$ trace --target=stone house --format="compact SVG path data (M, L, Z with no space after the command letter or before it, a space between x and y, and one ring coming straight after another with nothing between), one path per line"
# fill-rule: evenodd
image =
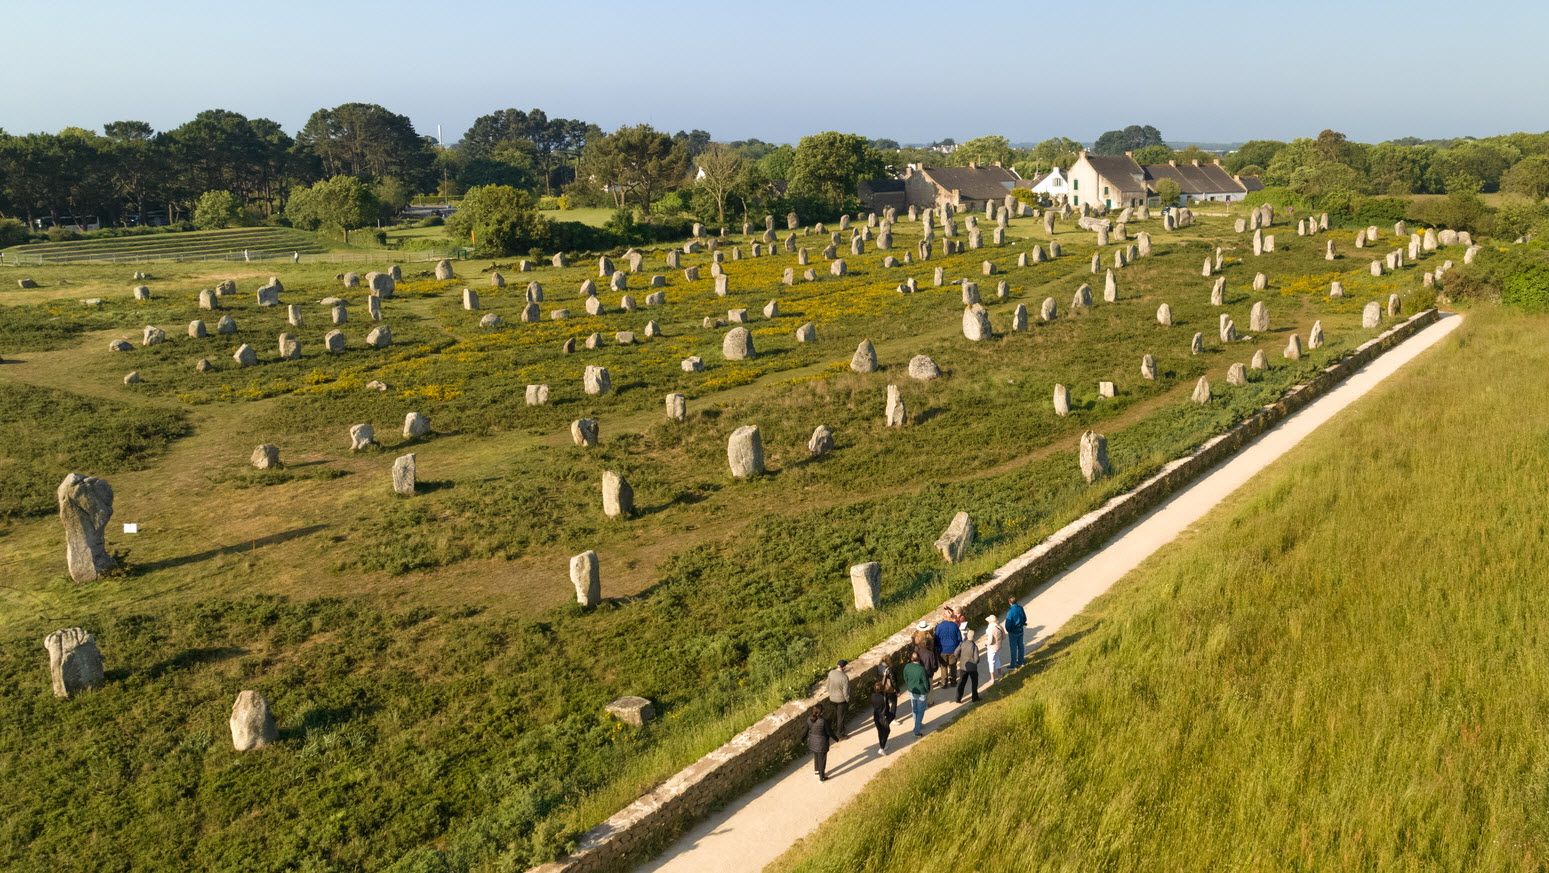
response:
M1160 204L1165 205L1185 205L1196 201L1230 202L1242 201L1250 191L1261 187L1255 177L1248 177L1257 187L1250 189L1244 179L1230 174L1220 164L1219 160L1207 163L1196 160L1189 163L1180 164L1176 161L1144 167L1146 181L1154 194L1155 183L1163 179L1170 179L1178 184L1181 192L1176 204Z
M890 207L900 212L907 210L908 202L904 180L895 178L861 180L857 186L857 194L864 210L880 214Z
M1092 155L1083 150L1067 173L1069 184L1069 201L1072 206L1089 205L1094 208L1103 207L1112 208L1137 207L1147 203L1152 193L1146 182L1145 170L1128 155L1116 156Z
M928 209L948 203L961 210L978 210L988 201L1003 201L1006 194L1016 187L1031 187L1014 170L997 165L982 166L975 164L950 167L928 167L921 164L909 164L902 179L909 205Z

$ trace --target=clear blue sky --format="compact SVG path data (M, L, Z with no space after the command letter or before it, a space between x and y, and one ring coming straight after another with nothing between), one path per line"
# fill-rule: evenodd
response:
M410 117L423 134L442 128L449 144L480 114L511 106L596 122L607 129L642 121L667 130L703 128L719 139L793 140L830 128L913 142L997 133L1022 142L1060 134L1089 141L1105 130L1133 123L1154 123L1170 141L1305 137L1329 126L1365 142L1409 135L1432 137L1549 130L1549 7L1529 2L1410 0L1406 2L1138 2L863 2L791 0L757 4L612 0L485 2L143 0L4 0L6 82L0 89L0 126L11 134L135 118L167 130L209 107L272 118L294 134L314 109L352 101L375 102ZM1122 43L1145 48L1097 61L1096 46Z

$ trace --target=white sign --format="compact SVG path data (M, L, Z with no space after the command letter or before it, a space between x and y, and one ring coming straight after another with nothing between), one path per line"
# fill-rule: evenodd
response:
M123 532L126 534L134 534L138 533L138 523L123 523Z

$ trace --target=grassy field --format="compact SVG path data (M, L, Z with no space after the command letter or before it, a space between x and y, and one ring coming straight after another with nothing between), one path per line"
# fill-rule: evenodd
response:
M1549 362L1549 318L1521 316L1484 304L1447 341L1313 436L1101 599L1002 693L872 785L863 796L775 866L788 872L881 869L1188 870L1541 870L1549 860L1549 738L1549 655L1541 616L1549 608L1542 486L1549 473L1549 387L1538 375Z
M551 221L560 221L577 222L597 227L602 227L614 216L615 209L608 207L578 207L569 209L543 210L540 214L545 218Z
M319 254L338 248L337 244L313 233L286 227L249 227L202 231L172 232L26 244L5 249L3 264L23 266L97 261L129 263L152 261L205 260L220 258L241 261L245 250L255 259L289 257L294 251L303 254Z
M0 764L31 776L0 802L0 862L71 857L76 864L154 866L171 857L219 868L236 856L306 866L381 866L415 852L462 869L531 863L808 684L833 657L857 651L1167 460L1238 420L1372 333L1359 327L1361 305L1397 291L1409 312L1429 302L1414 269L1373 279L1362 256L1324 262L1322 243L1282 232L1281 251L1254 260L1225 210L1178 234L1156 234L1156 254L1116 273L1121 301L1103 304L1091 234L1062 225L1063 259L1018 269L1014 254L1047 239L1036 220L1013 221L1010 245L894 268L870 247L837 279L818 255L827 237L804 236L820 281L780 285L791 255L727 261L731 296L714 295L704 253L684 257L707 275L691 283L650 249L645 273L666 276L666 305L629 312L606 290L602 316L586 316L575 290L596 262L519 274L512 263L458 262L459 279L435 281L427 263L406 261L398 295L383 305L395 344L371 351L362 290L340 288L336 271L382 269L388 264L168 265L154 269L152 301L134 303L121 266L36 268L37 290L0 290L1 385L76 396L49 425L77 429L90 404L178 414L181 438L115 452L116 520L140 523L139 536L110 532L110 546L129 550L127 572L89 587L67 582L45 485L65 462L38 441L0 444L0 462L41 472L7 485L15 516L0 524L3 572L26 584L0 589L0 675L25 693L0 696ZM101 693L65 706L49 700L36 641L63 621L96 631L115 679ZM276 750L235 757L222 734L233 695L251 686L271 699L285 738ZM1000 337L980 344L962 339L960 290L932 287L932 268L977 280ZM197 291L230 276L240 289L222 304L239 325L236 337L187 338ZM761 425L771 476L734 483L726 473L725 436L743 422ZM982 540L965 565L942 567L930 544L958 509L972 513ZM601 554L605 605L585 612L574 606L565 562L586 547ZM851 611L845 567L863 559L884 563L883 607L870 615ZM1076 470L1074 442L1087 427L1107 433L1116 476L1088 486ZM747 362L721 360L722 329L702 321L744 307L760 354ZM626 474L641 512L625 523L600 514L597 483L604 469ZM652 697L663 718L643 730L620 728L601 707L623 693ZM1245 335L1253 300L1269 302L1272 330L1224 348L1216 339L1217 311L1230 312ZM256 307L252 290L273 272L304 312L301 328L286 326L283 308ZM351 302L344 354L322 353L327 295ZM399 500L387 486L393 456L417 453L423 493ZM1322 319L1330 344L1295 364L1279 358L1287 337ZM1220 244L1227 257L1227 305L1213 308L1199 263ZM1243 387L1226 386L1224 372L1261 348L1274 364ZM567 423L585 415L601 419L603 444L589 451L569 443ZM583 365L608 365L616 391L598 399L579 390ZM246 466L258 442L279 444L287 468L265 476ZM846 365L863 337L876 342L883 371L858 376ZM806 458L805 439L820 422L835 430L837 451L820 461ZM911 426L881 426L887 384L901 386ZM146 323L167 329L165 344L110 353L110 339L136 339ZM347 427L373 422L384 450L349 454ZM543 322L518 323L527 280L544 285ZM931 354L947 377L917 384L904 371L913 354ZM661 399L670 390L689 395L689 421L666 422ZM87 808L102 843L83 845L66 808ZM397 435L408 410L428 417L434 433L411 441ZM283 330L301 337L302 360L278 361L274 337ZM1081 281L1095 284L1096 308L1073 315L1067 305ZM1186 402L1195 378L1209 373L1216 391L1208 407ZM1071 386L1072 415L1056 418L1049 401L1055 382ZM552 405L528 408L521 397L527 383L550 384ZM259 366L238 369L229 355L239 341L259 351ZM1034 313L1030 332L1005 333L1017 303ZM566 356L559 344L597 332L606 342ZM899 225L894 254L912 250L918 226ZM1044 296L1058 300L1061 319L1035 322ZM1155 354L1162 378L1139 379L1139 358ZM460 308L463 286L483 295L483 312ZM819 341L798 345L793 330L811 320ZM1155 323L1159 302L1173 306L1174 327ZM1270 275L1269 291L1250 292L1255 269ZM1328 301L1327 282L1338 278L1350 296ZM706 369L686 374L678 361L698 354ZM905 275L920 281L921 294L894 290ZM502 315L504 327L479 328L484 312ZM47 788L68 771L75 780L68 792ZM1193 332L1205 334L1204 354L1188 353ZM625 329L641 339L632 347L610 342ZM1098 396L1101 379L1118 383L1116 398ZM495 267L508 283L497 291L484 274ZM643 302L645 275L626 293ZM90 755L112 766L81 769Z

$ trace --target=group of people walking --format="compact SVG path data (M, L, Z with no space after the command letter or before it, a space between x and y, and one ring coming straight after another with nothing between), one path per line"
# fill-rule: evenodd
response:
M911 647L903 657L901 670L886 662L878 664L870 700L879 753L885 754L893 723L897 718L900 691L908 694L914 722L913 736L920 737L932 687L955 689L955 702L961 703L966 690L978 702L982 662L985 680L992 681L1025 663L1026 612L1012 596L1003 620L992 614L986 618L982 635L975 632L962 612L947 606L938 622L923 620L916 625ZM850 681L845 671L848 661L841 659L824 681L829 707L814 707L807 720L807 743L814 756L814 769L820 781L827 779L827 753L832 744L845 737L846 714L851 694ZM1001 657L1003 644L1010 659L1003 667Z

